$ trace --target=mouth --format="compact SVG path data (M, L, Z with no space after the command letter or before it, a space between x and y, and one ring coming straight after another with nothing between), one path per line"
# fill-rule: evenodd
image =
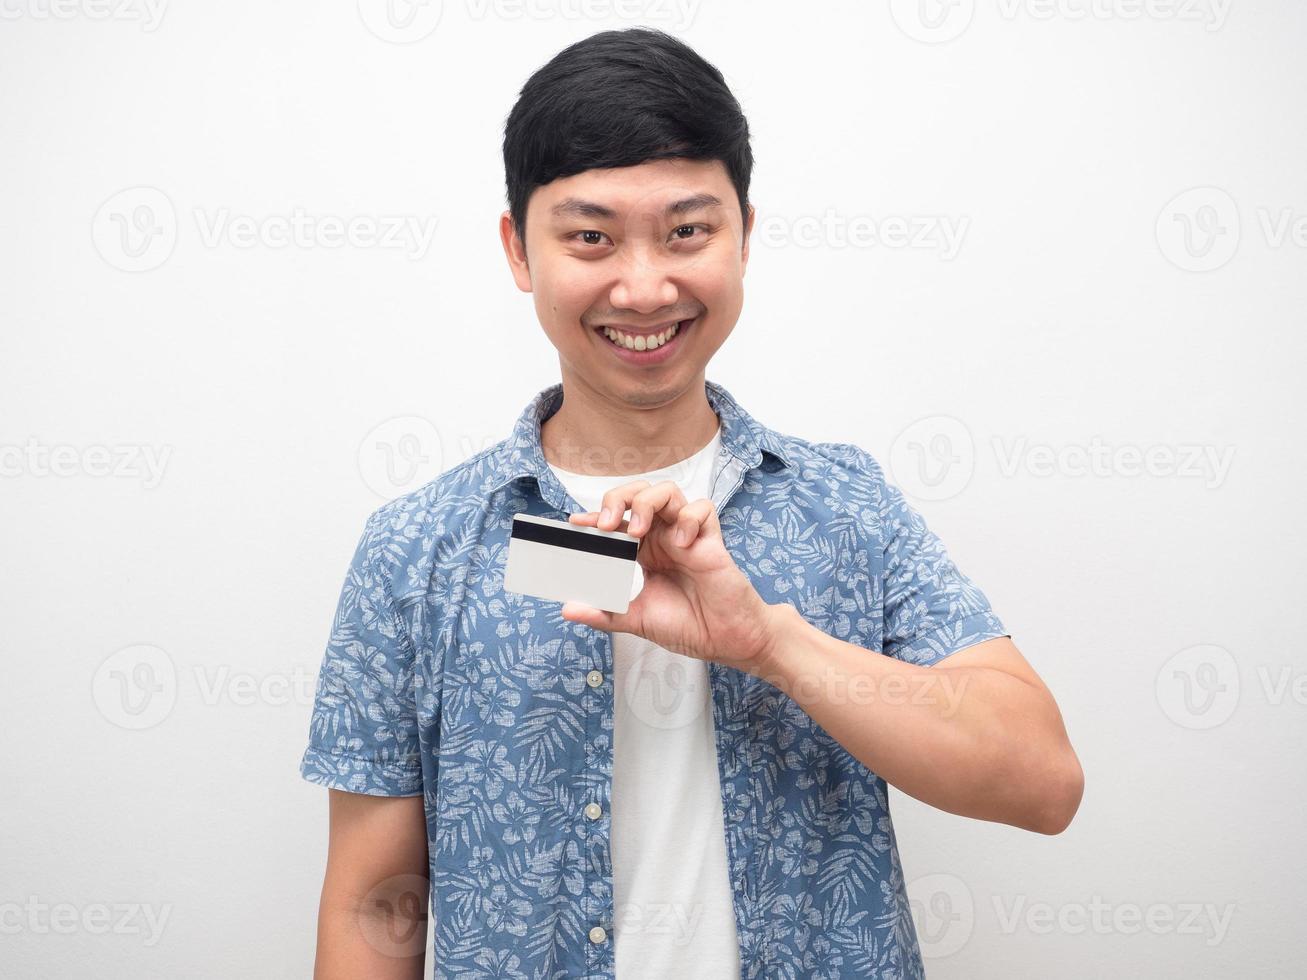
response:
M672 322L641 331L627 330L607 325L596 327L595 332L615 355L629 363L644 365L656 364L669 359L684 342L684 338L698 322L699 316L691 319Z

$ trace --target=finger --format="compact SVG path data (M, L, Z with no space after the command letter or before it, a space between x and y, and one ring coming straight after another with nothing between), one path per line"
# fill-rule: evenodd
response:
M674 481L665 480L655 485L646 480L637 480L612 489L604 495L597 527L611 530L620 520L621 515L629 509L631 513L631 526L637 529L630 533L642 535L652 526L654 514L664 507L670 498L678 501L676 510L686 502L683 493Z
M697 540L704 538L722 538L721 531L715 507L710 499L702 498L683 506L676 518L676 527L671 540L680 547L688 548Z
M653 527L656 520L660 519L670 524L675 522L677 515L686 502L685 494L675 482L667 480L637 492L631 504L630 526L635 529L631 534L644 535Z
M641 490L652 485L648 480L637 480L615 487L604 494L601 504L601 508L596 526L604 530L613 530L622 519L625 512L630 506L635 495Z
M591 511L589 512L578 512L569 515L568 519L570 523L588 526L597 526L599 516L598 512ZM623 519L617 528L612 529L617 531L626 532L628 527L628 521Z
M617 632L630 632L626 616L605 611L577 602L565 602L562 606L561 614L566 620L583 624L602 631Z
M687 503L686 497L678 485L669 481L667 485L671 487L671 491L665 495L665 498L655 497L650 498L653 511L653 516L669 525L674 530L680 515Z

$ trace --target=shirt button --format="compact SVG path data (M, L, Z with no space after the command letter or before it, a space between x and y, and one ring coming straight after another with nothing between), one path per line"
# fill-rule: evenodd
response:
M592 943L598 944L604 942L608 936L605 929L599 926L594 926L589 932L589 938Z
M601 815L602 811L601 806L593 801L585 806L584 811L585 816L592 820L596 819Z
M592 670L588 672L586 679L590 687L597 687L601 686L604 680L603 674L598 670Z

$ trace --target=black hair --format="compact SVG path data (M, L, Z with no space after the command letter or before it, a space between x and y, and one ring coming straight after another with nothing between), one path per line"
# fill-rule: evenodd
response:
M518 235L524 242L527 203L534 189L557 179L592 169L624 167L664 158L720 159L735 188L746 224L748 212L748 191L753 161L746 118L719 70L676 37L650 27L601 31L563 49L527 79L505 123L503 152L509 209Z

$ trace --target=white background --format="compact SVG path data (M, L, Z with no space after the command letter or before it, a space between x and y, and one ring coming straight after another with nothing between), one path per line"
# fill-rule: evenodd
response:
M1301 426L1307 255L1306 10L1271 0L763 4L710 1L444 0L398 28L378 3L142 3L4 0L0 22L0 653L0 974L17 977L308 977L325 849L326 792L298 778L316 674L345 567L369 511L502 437L533 393L558 379L556 355L506 270L495 227L504 204L501 126L525 77L567 43L606 27L646 23L676 32L724 71L753 128L758 229L737 331L707 370L764 424L811 439L857 442L881 459L994 606L1058 699L1088 779L1079 816L1058 838L960 818L895 795L895 823L930 977L1287 976L1301 968L1306 666L1297 633L1304 589ZM366 235L394 217L434 231L389 248ZM278 229L299 209L317 233L279 246ZM331 222L352 223L354 243L331 246Z

